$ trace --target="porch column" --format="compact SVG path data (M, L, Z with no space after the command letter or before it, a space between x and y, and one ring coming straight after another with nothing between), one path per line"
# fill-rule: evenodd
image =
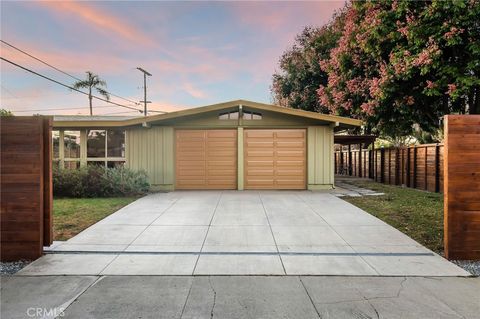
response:
M244 188L244 136L243 131L244 131L243 127L238 127L237 130L237 189L239 190L243 190Z

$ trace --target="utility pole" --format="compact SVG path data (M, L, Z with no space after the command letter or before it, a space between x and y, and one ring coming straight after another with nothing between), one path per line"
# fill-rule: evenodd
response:
M153 76L149 72L140 67L138 67L136 68L144 74L144 99L143 101L139 101L144 103L144 116L147 116L147 103L151 103L151 101L147 101L147 90L146 79L147 75L149 76Z

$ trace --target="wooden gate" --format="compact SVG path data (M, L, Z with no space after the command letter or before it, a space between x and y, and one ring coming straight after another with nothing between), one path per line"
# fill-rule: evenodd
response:
M52 226L52 178L51 171L52 163L51 159L52 149L51 135L52 119L48 117L37 116L29 117L11 117L0 117L1 161L0 165L1 183L1 216L0 220L1 234L1 261L10 261L25 259L33 260L41 256L43 252L43 246L49 246L53 241Z

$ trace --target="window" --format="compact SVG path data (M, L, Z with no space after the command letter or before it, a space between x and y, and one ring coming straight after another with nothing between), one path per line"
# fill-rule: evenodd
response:
M105 157L106 139L106 130L87 130L87 158L100 158Z
M257 112L243 111L243 119L246 120L261 120L262 118L262 114Z
M52 164L61 168L70 169L74 169L78 168L82 165L97 165L105 167L116 167L124 165L125 161L125 131L120 129L103 130L88 130L82 131L78 130L58 130L52 131Z
M59 157L60 138L60 132L58 131L52 131L52 141L53 159L58 159Z
M116 167L125 163L125 131L120 129L110 129L108 130L87 130L87 165L98 165L106 167Z
M220 113L218 118L221 120L235 120L239 118L239 112L237 111L231 111L233 112L228 112Z
M108 130L107 138L107 156L110 157L125 157L125 131L121 130Z
M64 134L64 158L80 159L80 131L65 131Z

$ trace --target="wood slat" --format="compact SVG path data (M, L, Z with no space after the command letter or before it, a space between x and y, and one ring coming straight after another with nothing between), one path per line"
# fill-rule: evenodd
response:
M1 240L1 261L10 261L22 259L36 259L43 254L43 246L52 244L52 197L51 156L51 136L52 118L36 116L34 117L0 117L1 151L1 213L0 218Z
M444 161L444 222L445 256L450 259L480 259L480 142L480 115L447 115L445 119L445 143L443 151Z

